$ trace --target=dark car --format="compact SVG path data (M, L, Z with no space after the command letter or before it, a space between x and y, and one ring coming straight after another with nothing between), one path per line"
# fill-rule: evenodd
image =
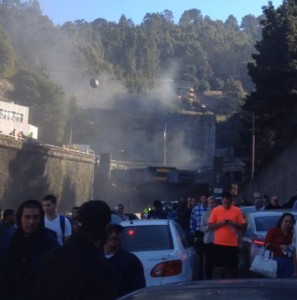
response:
M243 279L241 280L233 280L207 281L195 282L154 287L144 288L123 297L119 300L150 300L154 299L167 300L187 300L191 299L200 300L231 300L235 299L242 300L276 300L280 299L285 300L295 300L297 293L297 279Z

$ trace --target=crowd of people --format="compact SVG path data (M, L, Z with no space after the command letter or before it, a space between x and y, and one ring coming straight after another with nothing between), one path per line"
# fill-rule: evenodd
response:
M239 250L240 242L246 228L246 224L241 211L240 206L254 206L254 210L289 209L297 209L297 190L294 195L286 203L281 206L277 196L270 197L266 194L252 203L246 199L239 201L235 199L232 194L228 192L224 192L219 199L204 193L200 195L198 200L194 197L190 197L186 200L182 199L175 205L168 210L162 204L160 200L155 200L152 207L144 216L149 219L159 219L174 218L181 226L184 230L189 240L192 241L198 255L199 261L198 279L212 279L214 270L219 278L239 278ZM294 215L286 211L275 226L269 230L265 239L265 246L277 262L278 266L278 277L282 278L284 277L289 278L297 275L297 269L295 244L293 231L295 222Z
M135 255L121 248L121 239L123 228L118 222L123 218L113 218L112 209L102 200L91 200L84 203L79 207L73 207L71 219L57 213L57 198L52 194L44 196L41 201L30 199L23 202L18 208L15 214L13 210L4 210L0 228L0 299L11 300L69 299L112 300L146 286L143 265Z
M18 131L14 128L9 134L9 136L11 136L15 138L16 139L23 140L27 138L32 138L33 136L33 132L29 132L27 135L22 131Z
M146 286L143 264L136 256L121 247L121 240L123 229L119 222L128 219L123 204L118 204L112 209L102 200L91 200L73 208L71 218L57 213L57 198L50 193L39 200L30 199L23 202L16 211L9 209L3 210L0 226L0 299L10 300L61 299L114 299ZM142 216L148 219L160 219L173 218L180 224L187 236L193 243L199 258L199 279L212 279L215 269L221 278L238 278L238 261L239 241L245 228L245 220L231 193L224 192L220 200L203 193L198 200L194 197L189 197L186 201L182 199L169 210L164 209L162 202L157 198L153 203L153 207ZM278 265L278 278L295 278L297 271L294 231L295 219L293 213L285 212L274 227L269 230L265 238L265 246L272 254ZM263 204L254 209L274 209L280 207L275 196L270 199L266 194L263 198ZM294 208L297 201L297 192L283 207ZM247 205L247 201L243 201L241 205Z

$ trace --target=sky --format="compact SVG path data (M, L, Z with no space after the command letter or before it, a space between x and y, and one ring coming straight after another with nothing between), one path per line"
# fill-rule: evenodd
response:
M261 6L267 5L269 0L39 0L42 12L46 15L57 25L61 25L67 21L84 20L90 22L98 18L103 18L109 21L118 22L122 14L131 19L136 24L140 24L146 13L160 13L167 9L173 12L175 22L178 22L183 12L192 8L199 9L203 16L208 16L213 20L220 20L225 21L231 14L235 16L240 24L243 16L250 14L257 16L262 14ZM282 4L282 0L272 0L273 5L277 7Z

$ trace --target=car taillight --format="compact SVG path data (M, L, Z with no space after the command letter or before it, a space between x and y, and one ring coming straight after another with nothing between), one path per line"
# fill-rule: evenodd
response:
M156 265L151 271L151 276L154 277L161 277L174 276L180 274L182 271L182 261L180 260L170 260L172 261L163 262Z
M251 240L252 244L259 246L264 246L264 241L259 239L253 239Z

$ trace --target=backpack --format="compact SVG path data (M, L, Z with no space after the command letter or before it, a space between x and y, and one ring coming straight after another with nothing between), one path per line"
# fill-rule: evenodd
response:
M64 215L60 215L60 225L62 233L62 243L64 246L65 231L65 217Z

